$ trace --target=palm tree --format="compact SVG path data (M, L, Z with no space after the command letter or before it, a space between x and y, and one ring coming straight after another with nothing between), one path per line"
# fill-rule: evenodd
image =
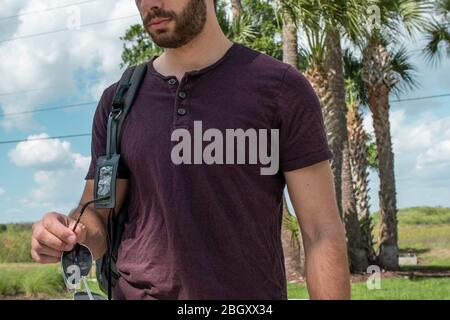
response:
M295 22L302 31L308 45L307 53L310 58L308 69L305 73L319 96L322 106L328 141L334 155L332 163L337 201L341 216L343 216L342 205L341 179L342 169L342 151L347 142L345 111L345 86L343 74L341 39L345 35L352 38L361 32L359 20L364 16L366 0L290 0L282 2L282 10L289 13Z
M230 0L231 4L231 7L233 16L233 20L239 20L241 16L243 13L243 9L242 5L241 0Z
M297 69L298 67L299 60L298 43L297 30L291 18L288 14L284 13L283 16L283 27L282 25L283 34L282 38L283 42L283 62L289 64Z
M300 230L295 215L292 215L289 211L286 204L286 198L283 199L284 208L283 213L282 236L283 248L285 259L285 265L287 278L289 279L294 276L303 276L305 269L304 248ZM288 64L297 69L299 61L298 42L297 30L290 16L284 12L282 22L282 36L283 62Z
M365 251L361 250L360 233L354 202L351 176L348 165L344 168L344 153L348 142L346 123L345 85L344 81L341 40L344 35L352 38L361 32L359 20L363 15L365 8L365 1L358 0L291 0L282 2L282 10L290 14L301 31L307 45L302 50L302 55L307 64L305 74L311 83L319 98L322 106L328 142L334 154L332 165L334 177L336 196L340 214L346 225L350 262L353 270L363 270L367 265L367 257L364 257Z
M349 257L350 271L353 273L361 273L366 271L369 264L369 260L363 239L357 211L355 195L353 191L353 186L350 154L349 150L349 146L348 144L344 146L343 155L342 180L343 182L342 186L343 196L343 210L344 214L343 218L346 231L347 243L347 249Z
M305 255L299 225L296 216L290 213L287 205L286 198L283 197L282 229L281 237L282 241L286 278L289 280L297 280L304 275L305 269Z
M438 0L435 6L436 17L433 21L426 29L427 44L424 50L424 53L427 59L431 62L435 62L441 59L445 54L450 58L450 0Z
M369 262L371 263L375 262L375 252L373 247L374 243L372 233L372 220L370 214L368 187L368 169L367 135L363 126L363 118L360 112L360 105L356 96L355 84L352 80L348 80L347 85L347 90L348 94L347 127L349 138L349 153L352 181L356 204L357 215L361 231L361 244L365 251Z
M392 270L398 269L398 242L397 219L396 190L394 168L394 157L392 149L392 140L390 131L389 112L389 94L398 82L393 67L393 59L388 49L388 43L395 43L394 39L398 38L398 31L403 25L410 35L412 30L425 24L423 15L428 9L428 5L422 1L410 0L399 0L395 1L385 0L373 0L373 3L379 7L381 12L381 21L379 29L375 28L367 31L367 41L363 51L363 60L364 66L363 79L368 89L368 104L372 114L379 161L380 189L379 195L381 224L380 229L378 262L384 268Z
M362 80L362 62L356 58L348 48L344 53L344 59L347 99L347 128L349 140L348 145L349 155L353 188L356 204L356 209L360 227L361 239L361 246L365 249L368 260L371 264L375 262L376 255L374 250L373 231L372 219L370 215L368 177L369 157L368 144L369 136L366 132L363 125L363 119L360 108L367 105L367 91Z

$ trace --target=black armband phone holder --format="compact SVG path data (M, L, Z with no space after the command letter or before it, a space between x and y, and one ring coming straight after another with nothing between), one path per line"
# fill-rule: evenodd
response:
M97 199L103 197L110 197L106 199L95 203L95 208L114 208L116 200L116 183L118 171L120 155L116 154L109 158L106 156L102 156L97 159L95 179L94 198Z

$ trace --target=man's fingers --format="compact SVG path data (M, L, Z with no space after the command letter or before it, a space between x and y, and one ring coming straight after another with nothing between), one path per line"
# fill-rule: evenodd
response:
M77 240L77 235L67 226L69 225L68 220L62 220L65 219L69 219L69 218L61 215L55 214L50 214L45 216L43 220L43 224L44 228L58 238L65 242L74 244Z
M44 230L37 238L38 242L47 246L54 250L60 251L66 251L70 250L73 246L74 244L69 243L63 241L56 236L45 229Z
M55 263L61 260L60 259L60 258L53 257L45 255L39 254L37 252L33 251L31 253L33 259L37 262L42 264Z
M80 221L77 226L74 232L75 232L76 236L77 236L77 240L79 243L83 243L85 241L86 233L86 227ZM75 224L76 222L74 221L70 223L69 227L72 231Z
M46 245L41 243L35 239L32 239L31 247L36 253L46 255L52 257L58 258L58 260L61 256L62 251L53 249L54 248L49 247ZM71 245L70 245L71 247L73 246Z

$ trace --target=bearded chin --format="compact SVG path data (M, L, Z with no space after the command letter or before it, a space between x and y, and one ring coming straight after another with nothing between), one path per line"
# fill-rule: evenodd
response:
M183 10L183 12L174 19L175 27L172 32L168 29L161 29L152 34L148 28L147 31L155 44L162 48L170 48L172 49L179 48L187 44L195 38L202 32L206 23L207 15L205 0L191 0Z
M166 30L160 30L153 34L149 33L153 41L156 45L162 48L166 48L173 49L179 48L187 44L197 36L199 32L194 34L194 33L187 34L183 32L180 33L176 30L172 31Z

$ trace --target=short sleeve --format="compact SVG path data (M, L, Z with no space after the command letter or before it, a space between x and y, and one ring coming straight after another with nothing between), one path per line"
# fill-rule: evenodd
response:
M92 127L91 148L91 159L87 174L86 173L85 180L95 179L95 175L96 165L98 157L106 155L107 133L107 127L109 114L112 108L112 101L117 87L117 83L107 88L103 93L101 98L98 104L94 115ZM122 156L119 165L118 178L125 179L129 179L129 171L124 164Z
M322 161L333 159L333 154L328 144L320 102L314 90L308 80L297 70L293 67L289 66L285 73L278 97L278 113L280 144L280 167L283 172L295 170L315 164Z

